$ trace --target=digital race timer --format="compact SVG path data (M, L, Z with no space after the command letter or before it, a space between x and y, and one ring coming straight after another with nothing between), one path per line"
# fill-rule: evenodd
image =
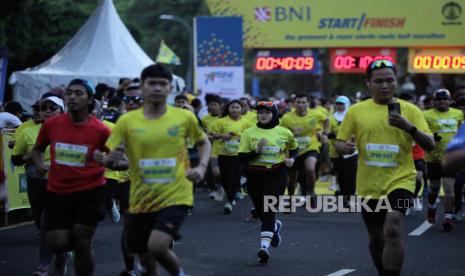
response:
M389 48L336 48L334 49L330 49L330 73L365 73L366 68L372 61L382 59L389 60L396 64L396 50Z
M465 73L465 48L413 48L409 50L409 62L408 71L412 73Z
M256 57L255 68L256 71L269 70L284 70L288 71L295 70L312 70L314 66L314 57L281 57L283 58L277 57Z
M309 49L298 49L293 50L285 49L282 50L274 49L272 50L255 50L253 55L255 55L253 68L255 73L297 73L314 74L318 73L318 64L316 58L316 51Z

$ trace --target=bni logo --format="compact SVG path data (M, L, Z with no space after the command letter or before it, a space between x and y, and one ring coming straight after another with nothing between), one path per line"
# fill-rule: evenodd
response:
M275 21L276 22L291 21L289 22L296 21L311 21L311 10L310 6L277 6L273 8L267 7L255 7L255 20L261 22Z
M272 17L272 9L269 7L256 7L255 10L255 20L261 22L270 21Z

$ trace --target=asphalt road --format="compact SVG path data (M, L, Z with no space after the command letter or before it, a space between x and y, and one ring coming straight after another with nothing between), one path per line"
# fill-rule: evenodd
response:
M283 240L281 246L271 251L271 257L267 265L259 265L256 255L259 244L260 222L250 218L249 212L251 205L249 198L240 201L231 215L224 215L222 210L223 204L207 198L205 191L197 190L195 211L188 217L181 230L183 238L175 244L174 250L179 257L186 272L191 275L287 275L326 275L346 269L355 270L346 275L376 275L376 270L372 264L368 251L367 235L360 214L325 213L311 214L300 208L297 213L286 215L278 215L285 225L282 232ZM406 253L403 271L403 275L465 275L465 223L456 223L452 233L444 233L440 231L440 224L434 225L419 237L407 235L424 222L424 214L417 212L407 217L405 225ZM38 241L37 231L32 223L8 228L0 228L0 275L30 275L37 263ZM119 243L121 224L113 224L107 219L98 226L94 244L97 265L95 275L117 275L124 268ZM67 275L74 275L73 270Z

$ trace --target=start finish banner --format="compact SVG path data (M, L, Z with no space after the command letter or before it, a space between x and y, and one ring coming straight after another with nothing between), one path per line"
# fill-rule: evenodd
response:
M250 48L288 48L311 47L381 47L436 46L460 46L465 44L465 0L352 0L348 1L340 0L223 0L206 0L213 16L243 16L244 46Z

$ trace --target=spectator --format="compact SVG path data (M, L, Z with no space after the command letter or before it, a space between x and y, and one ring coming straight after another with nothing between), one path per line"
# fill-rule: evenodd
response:
M0 112L0 129L7 128L14 128L18 127L22 123L20 119L22 115L24 110L20 103L15 101L10 101L12 102L7 103L5 107L5 112Z

